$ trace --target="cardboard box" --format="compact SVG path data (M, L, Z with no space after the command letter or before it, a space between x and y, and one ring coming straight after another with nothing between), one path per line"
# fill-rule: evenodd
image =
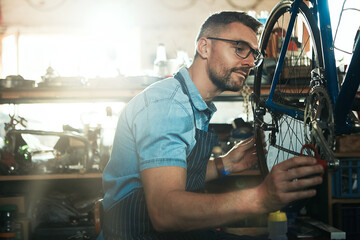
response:
M338 136L336 138L336 149L335 153L341 156L348 157L346 156L356 157L360 157L360 134L354 134L350 135L346 135Z
M0 205L16 205L18 209L18 213L20 214L24 214L25 212L25 203L24 196L0 196Z
M21 239L24 240L29 240L30 238L30 219L26 218L19 218L15 221L20 224L21 224Z

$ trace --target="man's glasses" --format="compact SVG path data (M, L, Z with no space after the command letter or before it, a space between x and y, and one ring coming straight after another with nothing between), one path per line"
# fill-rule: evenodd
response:
M254 63L255 67L257 67L261 64L263 60L263 56L260 51L253 49L247 42L239 40L237 40L239 41L220 38L211 37L207 37L207 39L214 40L224 41L229 42L237 44L236 45L235 51L236 55L243 59L245 59L251 54L253 55L254 59Z

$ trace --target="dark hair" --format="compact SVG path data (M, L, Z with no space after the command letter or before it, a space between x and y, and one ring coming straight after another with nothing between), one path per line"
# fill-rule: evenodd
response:
M215 13L212 15L204 22L196 39L196 43L202 36L214 36L223 30L226 25L236 22L241 23L250 28L258 35L260 28L263 24L253 17L244 12L240 11L221 11L223 12ZM195 58L197 54L196 51Z

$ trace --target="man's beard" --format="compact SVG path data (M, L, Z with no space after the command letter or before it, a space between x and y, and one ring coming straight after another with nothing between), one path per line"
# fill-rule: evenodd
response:
M218 72L217 72L211 69L209 71L209 77L210 79L219 90L224 91L232 91L236 92L241 90L249 72L249 68L247 67L240 67L238 68L232 68L226 71L225 70L221 77ZM242 71L246 74L245 78L242 83L243 84L237 84L237 81L231 81L231 75L233 72L237 72L238 71Z

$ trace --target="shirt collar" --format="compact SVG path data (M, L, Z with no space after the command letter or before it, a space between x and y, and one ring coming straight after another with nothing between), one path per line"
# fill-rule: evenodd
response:
M208 109L212 113L213 113L217 110L213 102L212 101L207 104L206 103L202 98L199 91L191 79L190 75L186 67L182 67L179 71L185 80L185 83L187 87L190 94L189 98L190 97L193 103L195 108L199 111L204 111Z

